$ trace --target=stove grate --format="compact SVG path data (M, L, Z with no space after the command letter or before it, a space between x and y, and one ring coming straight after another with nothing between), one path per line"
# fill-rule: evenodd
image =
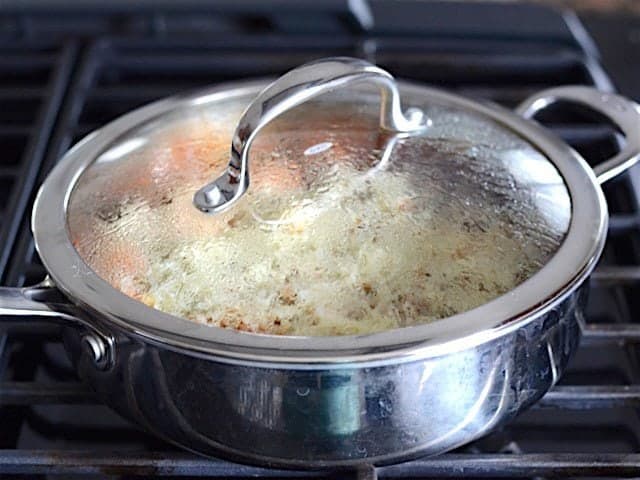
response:
M640 208L637 200L640 178L637 170L605 186L605 193L612 213L607 247L592 281L593 287L582 346L560 384L512 424L453 453L363 472L302 472L262 469L200 458L178 450L142 432L106 408L77 379L60 343L58 327L32 323L10 335L0 336L0 474L51 477L58 475L151 476L234 478L258 477L281 478L391 478L498 477L506 478L573 477L637 477L640 463L640 367L638 361L640 294ZM110 35L89 43L84 40L49 47L22 42L10 51L0 50L0 103L6 101L20 112L4 121L0 112L0 136L17 160L0 162L0 188L6 171L14 183L6 198L0 193L0 242L8 247L0 251L0 268L5 284L19 286L39 282L44 276L28 227L28 205L38 184L69 146L91 130L137 106L186 89L233 79L277 74L308 59L331 55L354 55L370 59L402 77L442 86L472 97L486 99L511 107L531 92L560 83L595 84L606 91L612 87L585 42L568 41L567 36L530 31L522 36L503 31L495 38L481 32L466 37L460 32L435 33L417 28L405 33L392 15L365 34L339 28L330 36L311 31L282 34L273 29L260 36L233 29L225 36L178 37L173 35ZM553 110L541 118L594 164L617 150L620 142L613 127ZM43 72L15 80L22 56L22 68ZM32 36L47 26L45 19L30 23ZM384 2L374 1L372 10L379 18Z

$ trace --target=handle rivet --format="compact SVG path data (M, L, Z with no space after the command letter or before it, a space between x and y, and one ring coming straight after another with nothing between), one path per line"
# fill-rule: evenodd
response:
M103 340L97 336L92 334L87 334L82 337L81 341L84 349L92 360L97 368L101 370L106 370L110 364L108 350Z

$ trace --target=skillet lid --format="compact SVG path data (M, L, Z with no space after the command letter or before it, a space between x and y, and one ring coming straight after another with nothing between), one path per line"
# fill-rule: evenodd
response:
M363 334L423 324L474 309L512 290L544 266L558 249L569 228L572 208L568 189L554 164L535 146L495 119L422 93L403 96L403 108L413 107L415 130L396 132L381 120L380 82L372 87L367 80L387 73L355 60L368 77L311 97L265 121L263 127L247 121L247 105L261 105L260 117L270 116L265 99L280 104L301 92L290 88L283 95L281 78L277 83L279 98L271 86L256 99L255 93L186 102L137 124L103 146L77 180L68 203L67 226L74 248L92 271L120 291L152 308L198 323L256 333L303 336ZM228 166L230 144L238 150L240 133L258 129L247 152L246 191L210 216L194 206L194 193L214 178L234 173ZM332 60L310 66L327 82ZM383 84L383 98L393 100L394 90Z

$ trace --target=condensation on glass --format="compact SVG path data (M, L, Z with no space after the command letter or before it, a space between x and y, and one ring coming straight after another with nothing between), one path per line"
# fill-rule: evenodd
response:
M251 183L248 193L227 212L209 217L192 206L192 193L225 170L235 124L251 98L206 102L168 114L136 129L106 149L79 179L68 206L69 233L77 250L95 273L124 293L156 309L198 322L255 333L289 335L331 335L360 334L425 323L477 307L507 292L536 272L556 252L569 226L571 211L570 196L557 170L541 153L510 131L480 116L424 101L422 106L434 125L422 135L398 139L378 129L378 100L367 92L352 90L326 96L284 114L262 132L251 150Z

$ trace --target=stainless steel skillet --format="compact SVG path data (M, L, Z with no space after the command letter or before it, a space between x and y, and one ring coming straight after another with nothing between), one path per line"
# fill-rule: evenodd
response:
M514 113L423 86L398 83L396 92L391 76L364 61L343 58L318 61L290 73L261 93L267 82L227 85L157 102L130 113L89 135L69 152L42 185L31 221L37 248L52 280L31 288L1 290L2 323L45 319L65 324L65 343L80 375L114 409L167 440L199 453L264 465L309 468L392 463L423 455L443 452L481 436L535 402L557 381L578 343L589 277L604 246L608 214L600 185L635 163L640 155L640 108L630 100L584 87L563 87L545 91L524 102ZM135 152L137 139L190 111L214 111L232 102L251 106L234 141L238 179L248 179L246 163L238 162L260 128L301 103L330 90L329 102L375 105L377 98L366 84L383 85L383 127L410 133L387 120L387 111L400 116L399 101L424 113L416 125L435 129L449 121L439 136L469 143L496 135L501 141L489 142L509 177L517 179L514 200L525 192L534 204L538 228L555 224L562 235L544 265L508 292L474 308L433 322L364 335L306 337L251 334L198 324L152 308L128 296L97 274L73 243L68 210L85 182L103 166ZM530 120L536 112L559 100L581 103L607 116L626 136L626 148L594 172L578 154L551 133ZM221 186L220 206L235 198L237 182ZM337 87L350 87L342 97ZM477 125L475 132L461 127ZM529 180L529 190L519 188Z

